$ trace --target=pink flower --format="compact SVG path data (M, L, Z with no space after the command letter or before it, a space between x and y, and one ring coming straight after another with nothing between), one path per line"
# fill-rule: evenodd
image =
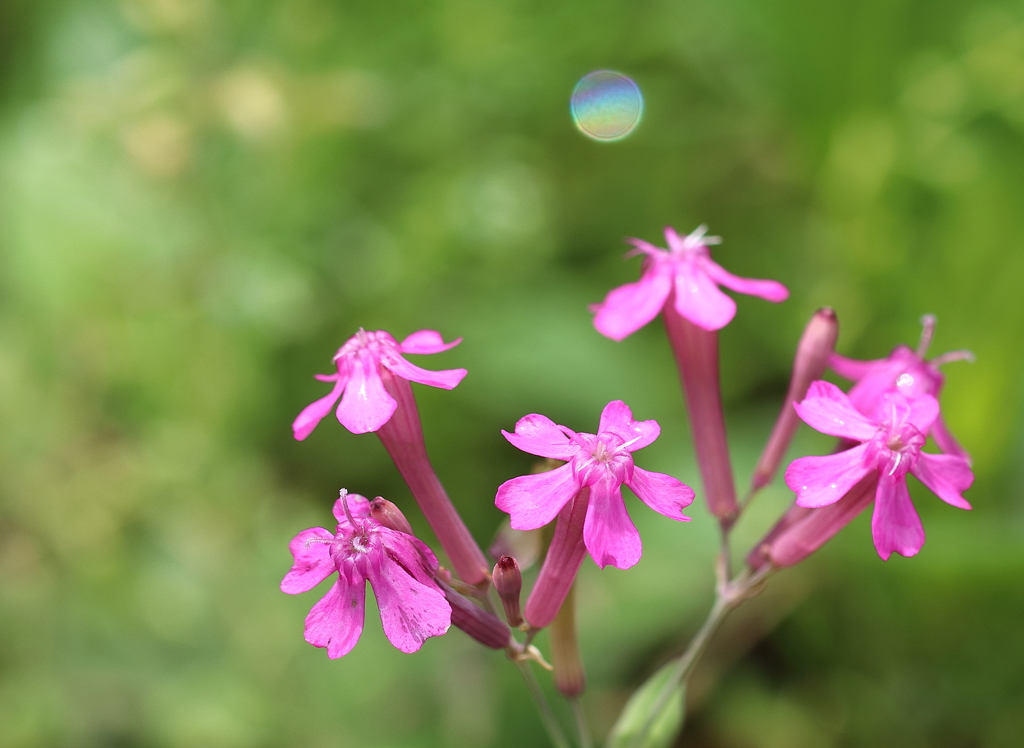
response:
M361 329L340 348L333 358L337 368L336 374L315 376L321 381L336 383L330 394L305 407L292 424L296 440L304 440L341 397L336 413L338 420L353 433L365 433L379 430L390 419L397 406L395 399L385 390L381 377L381 367L406 380L453 390L467 373L465 369L429 371L409 363L401 354L430 354L450 349L461 342L461 338L446 344L438 331L418 330L399 343L386 331L367 332Z
M719 290L719 284L740 293L757 296L773 302L785 301L789 291L777 281L740 278L728 272L711 259L709 245L721 243L720 237L705 237L707 227L702 225L687 237L680 237L671 226L664 229L669 252L638 239L629 239L636 253L646 255L643 274L638 282L624 285L612 290L603 302L592 307L595 312L594 325L600 333L614 340L622 340L655 318L674 293L674 307L678 314L706 330L717 330L729 323L735 315L735 302Z
M797 493L797 506L816 508L834 504L867 475L877 471L878 477L872 526L874 542L879 555L886 561L893 552L906 556L914 556L924 544L924 531L908 492L905 474L912 473L940 498L953 506L970 510L970 504L960 495L973 483L973 475L965 459L952 455L935 455L922 452L926 434L938 415L938 402L929 394L910 399L897 391L882 393L883 415L872 419L861 413L838 387L822 380L811 384L807 398L794 406L804 421L821 432L861 443L855 447L832 455L803 457L792 462L786 472L786 484Z
M880 419L886 406L885 394L896 391L909 398L927 395L938 397L945 380L938 367L942 364L958 360L974 360L970 351L952 351L930 360L925 359L935 326L935 316L927 315L922 318L923 330L917 352L905 345L900 345L885 359L862 361L851 359L834 353L829 356L829 365L837 374L856 383L849 393L849 399L858 410L871 418ZM958 456L969 461L971 457L951 433L939 414L930 427L930 432L939 448L945 453Z
M306 592L337 571L338 579L330 590L311 610L305 621L305 639L314 646L327 648L331 659L346 655L357 643L363 627L365 591L365 582L369 581L376 597L385 634L394 646L404 652L417 652L426 638L445 634L451 624L451 608L433 577L438 567L436 558L425 544L410 535L384 527L370 516L370 505L366 498L343 491L332 509L338 524L334 533L322 528L313 528L300 532L289 544L295 562L281 584L282 591L291 595Z
M612 565L625 570L637 563L643 551L640 537L626 510L621 491L623 482L645 503L657 512L677 520L690 520L680 511L693 501L694 491L673 477L636 468L631 453L652 443L659 436L660 428L656 421L633 421L630 409L621 401L612 401L602 411L598 434L576 433L539 414L528 415L516 423L515 433L502 432L510 443L527 453L570 462L552 471L515 478L504 483L497 492L496 506L511 515L511 527L521 530L535 529L550 523L565 505L585 487L590 489L583 534L586 549L600 567Z

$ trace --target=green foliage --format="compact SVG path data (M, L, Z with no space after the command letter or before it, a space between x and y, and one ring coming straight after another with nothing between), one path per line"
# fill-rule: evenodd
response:
M684 683L672 688L668 699L663 699L661 694L677 667L677 663L670 662L651 675L630 697L607 738L607 748L666 748L671 745L682 727L684 715Z

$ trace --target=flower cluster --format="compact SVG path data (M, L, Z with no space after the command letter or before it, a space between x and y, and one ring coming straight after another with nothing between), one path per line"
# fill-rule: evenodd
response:
M413 652L454 625L486 647L505 650L512 660L546 663L532 642L538 631L548 628L555 687L570 699L580 696L586 684L575 628L573 586L588 553L598 568L630 569L641 560L643 544L624 502L623 485L659 515L681 522L696 493L678 478L637 466L633 455L660 437L657 420L637 421L624 401L614 399L604 407L595 433L577 432L536 412L522 417L504 437L514 448L543 459L529 474L508 478L496 489L495 505L510 516L489 561L474 539L428 459L422 426L410 381L451 390L465 377L465 369L429 371L408 363L404 355L439 353L455 347L434 330L419 330L399 342L387 332L358 330L334 355L335 373L316 377L333 385L333 391L304 408L293 423L294 438L304 441L331 409L352 433L377 433L451 564L444 568L394 503L343 493L334 506L336 529L311 528L296 535L290 547L295 562L280 586L289 595L307 591L336 574L333 585L306 617L305 639L337 659L351 650L362 633L366 582L376 596L385 635L402 652ZM736 315L736 304L718 286L775 302L785 301L789 291L780 282L734 276L711 259L710 247L721 242L702 226L685 237L666 227L667 250L633 238L634 253L645 257L641 279L612 290L593 310L596 330L619 342L660 314L678 367L707 507L720 525L723 542L717 565L716 603L703 631L713 631L720 617L753 593L770 573L804 560L873 503L871 534L879 557L916 555L924 545L925 532L908 490L907 475L913 475L948 505L970 510L963 494L973 482L969 455L947 429L937 399L943 386L942 363L972 357L962 350L926 359L936 320L927 315L918 349L900 345L884 360L859 361L837 354L838 320L834 310L823 307L812 316L797 347L789 386L778 418L754 470L746 501L738 501L720 391L718 332ZM785 470L785 484L796 494L792 504L747 556L747 569L730 579L729 536L747 504L777 473L801 421L839 440L832 454L798 457ZM511 533L541 530L547 544L539 551L517 552ZM697 639L673 671L678 686L704 645ZM522 606L523 574L538 556L544 558ZM827 367L853 383L848 393L821 378ZM922 451L930 435L942 453ZM506 620L497 617L492 586Z

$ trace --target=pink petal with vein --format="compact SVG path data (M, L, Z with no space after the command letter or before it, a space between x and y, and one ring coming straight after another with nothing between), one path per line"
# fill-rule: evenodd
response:
M972 506L960 495L972 485L974 477L969 464L963 458L953 455L938 455L921 452L917 462L911 472L942 500L953 506L969 510Z
M305 640L316 647L327 647L329 658L334 659L344 656L354 647L359 638L363 627L365 596L365 582L362 578L352 581L348 580L343 575L339 575L339 579L331 589L311 610L305 620Z
M660 434L660 427L656 420L638 421L633 420L631 410L623 401L617 400L608 403L602 411L599 427L599 433L610 432L619 436L627 442L632 442L627 450L633 452L647 446L657 439Z
M584 543L594 562L601 568L611 565L621 569L630 568L640 560L642 553L642 545L639 533L628 515L619 485L607 474L597 483L591 486L590 500L584 524Z
M632 478L626 483L638 497L653 510L665 516L682 521L690 521L689 517L682 513L682 509L688 506L694 500L694 491L688 486L668 475L644 470L634 466Z
M675 280L675 308L678 313L693 323L709 331L720 329L727 325L735 315L736 305L732 299L720 291L710 277L695 263L685 261L678 264Z
M337 419L353 433L359 434L376 431L390 419L398 404L384 389L375 358L368 351L359 351L358 357L353 366L350 380L337 410Z
M432 330L420 330L409 335L399 345L399 349L402 353L411 354L432 354L441 352L451 349L462 341L461 336L450 343L445 343L440 333Z
M377 564L371 563L368 577L376 598L385 635L394 646L403 652L410 653L419 650L426 638L445 634L451 623L451 607L434 583L429 586L418 581L399 564L385 556Z
M872 518L872 535L877 552L883 560L888 560L893 552L908 557L916 555L924 544L925 536L922 524L910 497L905 478L894 480L886 476L882 476L877 487L875 506Z
M436 583L433 577L438 568L438 561L428 546L417 538L389 528L380 528L379 536L389 558L399 564L411 574L416 581L430 587L435 587Z
M409 381L450 390L457 386L467 374L467 370L461 369L434 371L421 368L412 364L400 356L396 356L384 361L383 365L395 374Z
M293 565L282 581L280 587L282 591L288 594L298 594L310 590L336 571L336 567L330 555L330 544L322 542L309 542L316 540L333 541L333 534L322 528L311 528L301 532L291 540L289 547L294 559Z
M509 514L511 527L518 530L530 530L539 528L551 522L562 507L580 490L572 471L572 464L567 464L555 470L533 475L520 476L505 482L498 489L495 501L496 507Z
M878 429L877 425L869 420L856 409L845 394L833 384L820 380L812 383L804 400L793 405L801 418L813 428L823 433L864 442L874 437Z
M593 324L600 333L613 340L620 341L653 320L661 310L671 290L671 279L666 261L654 255L649 261L649 265L639 281L618 287L609 292L602 303L597 306Z
M846 451L826 456L811 456L800 458L792 462L787 469L785 479L789 488L797 493L797 502L798 506L814 508L828 505L837 501L875 467L865 464L864 456L869 445L863 444Z
M773 280L750 279L737 276L727 271L709 258L702 258L701 263L708 276L717 283L737 292L762 298L772 302L778 303L786 300L789 295L788 289L782 284Z
M531 414L524 417L517 422L514 433L508 433L502 429L502 433L511 444L522 451L542 457L567 461L579 451L579 446L572 443L569 437L552 421L545 416L538 414Z
M331 410L347 384L346 380L339 378L331 392L327 395L306 406L295 419L292 425L294 438L301 441L308 437L319 423Z

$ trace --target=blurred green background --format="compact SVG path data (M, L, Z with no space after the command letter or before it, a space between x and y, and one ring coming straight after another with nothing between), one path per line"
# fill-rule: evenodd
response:
M1024 4L912 0L367 1L291 0L0 0L0 743L4 746L534 746L546 741L513 667L455 630L409 657L388 646L371 605L360 646L339 662L302 641L302 620L318 595L284 596L276 587L290 563L286 542L303 527L326 525L339 487L400 502L424 537L434 542L376 438L352 435L329 419L303 444L291 440L291 418L327 388L311 379L358 326L404 334L426 327L466 339L454 350L416 363L471 372L454 392L416 389L437 471L482 543L498 526L494 489L530 466L498 433L531 411L588 432L608 399L624 398L638 418L658 418L664 435L637 460L699 486L671 356L658 323L617 345L593 332L586 306L638 274L638 261L621 262L625 235L658 242L665 223L687 232L702 222L726 239L715 256L736 274L781 279L792 291L785 305L740 297L738 318L722 334L724 386L739 483L744 486L783 395L796 338L813 309L831 304L841 318L840 352L867 359L916 340L922 312L939 315L934 352L971 347L979 362L950 364L943 404L950 426L975 457L974 512L960 512L913 486L929 539L918 558L878 561L865 516L731 620L693 680L683 746L810 748L821 746L1017 747L1024 739L1024 418ZM715 526L701 506L682 527L628 499L646 545L644 561L628 572L585 565L580 585L582 644L591 685L583 704L601 735L632 688L689 639L710 603ZM628 140L594 143L573 129L567 102L575 81L600 67L630 74L645 92L645 120ZM778 480L738 528L738 551L750 546L792 498ZM795 450L827 451L828 439L801 431Z

